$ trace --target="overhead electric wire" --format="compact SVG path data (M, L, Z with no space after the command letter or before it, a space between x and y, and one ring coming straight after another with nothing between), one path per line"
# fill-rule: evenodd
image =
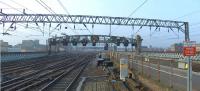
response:
M23 5L13 0L9 0L12 2L26 9L35 13L37 12L34 11L29 9Z
M179 17L172 19L174 20L186 17L199 13L200 13L200 10L195 11L191 12ZM188 26L193 27L199 25L200 25L200 22L196 22L198 23L194 23ZM176 38L169 38L172 39L179 39L180 38L179 34L178 34L173 31L173 33L178 37ZM190 36L194 36L193 32L192 35L190 32ZM181 38L183 37L182 35ZM198 30L197 32L199 32ZM163 35L162 37L164 37ZM168 37L167 39L169 39Z
M5 9L10 10L8 9L12 10L10 9L15 10L13 8L0 8L1 9ZM14 8L19 10L20 9L24 10L23 9L25 8Z
M172 20L174 20L186 17L196 14L200 13L200 10L195 10L197 11L193 11L182 16L178 17L174 19ZM193 27L199 25L200 25L200 22L196 22L198 23L194 23L190 25L189 26L189 27Z
M195 10L197 11L193 11L186 14L182 16L178 17L172 20L174 20L179 19L190 16L196 14L200 13L200 10ZM200 22L196 22L198 23L194 23L190 25L189 26L189 27L193 27L199 25L200 25ZM197 32L199 32L198 30ZM191 33L190 32L190 34L191 34ZM193 36L193 35L192 34L192 36Z
M30 30L35 30L39 32L41 32L41 29L39 27L35 27L31 26L32 27L28 27L26 28L32 29ZM25 27L27 26L21 24L17 24L17 25ZM44 31L44 33L48 33L46 32ZM39 28L40 31L38 31ZM29 26L30 26L30 25L29 24Z
M5 4L5 5L10 7L22 13L24 12L22 11L21 11L18 9L4 2L0 1L0 3ZM40 28L38 29L41 30ZM23 7L25 7L24 5ZM7 30L8 30L8 29L7 28ZM41 31L41 32L42 32L43 31Z
M40 0L41 1L36 0L35 1L41 5L41 6L52 14L56 14L56 12L51 9L52 8L48 6L44 1ZM72 28L67 24L67 25L72 31ZM52 31L52 30L51 29L51 31ZM73 32L74 32L74 31L73 30Z
M46 10L48 10L49 12L53 14L56 14L56 12L51 9L52 8L47 5L44 1L40 0L40 2L38 1L37 2L40 3L40 5L42 5ZM67 24L67 27L69 27L72 30L72 28ZM74 31L73 32L78 33ZM40 2L41 2L41 3Z
M64 6L60 0L57 0L57 1L64 11L69 15L70 15L70 14L66 7ZM74 30L70 27L67 23L67 27L68 27L72 30ZM80 34L75 31L72 31L76 34Z
M141 4L135 9L134 9L128 17L130 17L134 14L146 3L147 3L148 0L146 0ZM118 26L118 27L114 29L114 31L118 29L120 26ZM112 34L112 31L111 32Z
M13 8L13 9L22 13L24 12L22 11L21 11L18 9L4 2L0 1L0 3L1 3L9 7ZM41 30L40 32L44 33L40 28L38 25L38 29ZM24 5L24 7L25 7L25 6ZM8 29L7 28L7 30L8 30Z
M69 11L67 9L62 3L60 0L57 0L57 1L63 9L64 11L65 9L65 12L69 15L70 15ZM89 33L93 34L87 27L85 24L83 24L86 29ZM75 28L75 30L76 30L76 29ZM76 33L77 33L77 32L76 31Z
M200 22L196 22L198 23L194 23L188 26L192 27L195 26L200 25Z
M65 11L68 15L70 15L69 11L67 9L62 3L60 0L57 0L57 1L60 5Z
M192 15L199 13L200 13L200 10L196 10L198 11L194 11L186 14L182 16L178 17L174 19L172 20L174 20L186 17Z
M40 0L41 1L35 0L38 4L39 4L50 13L52 14L56 14L51 8L42 1ZM52 30L49 29L49 34L51 34L52 32L55 28ZM44 5L43 6L43 4L44 4ZM49 35L49 36L50 36L50 35Z
M133 11L128 17L130 17L135 13L146 3L147 3L148 0L146 0L134 10Z
M12 34L8 33L12 36L23 37L23 36L16 35L16 33L14 36L12 32ZM28 34L30 34L26 36L32 35L33 34L28 32L24 32L22 33ZM16 24L23 27L25 27L25 26L21 24ZM31 28L28 29L35 30L37 29ZM40 32L40 31L39 30L39 32Z
M52 14L56 12L53 11L52 13L51 9L50 9L44 5L40 2L41 0L40 1L36 0L35 0L37 3L41 5L41 6Z
M20 12L23 13L23 12L12 6L4 2L0 1L0 3L1 3L14 9L15 10Z
M52 8L48 6L44 1L40 0L47 8L55 14L57 13L55 11L51 9Z
M64 6L60 0L57 0L57 1L63 9L69 16L70 14L66 7ZM91 33L92 35L92 33L87 27L85 24L83 24L87 31ZM77 33L77 32L76 31L76 33Z

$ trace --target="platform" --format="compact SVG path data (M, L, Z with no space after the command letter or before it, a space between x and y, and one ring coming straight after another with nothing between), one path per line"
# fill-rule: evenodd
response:
M77 91L111 91L113 90L112 86L113 85L109 82L107 73L103 70L103 67L99 66L101 67L97 67L97 62L95 58L94 60L93 60L88 64L87 68L86 68L81 76L81 80L79 81L79 85L76 90Z
M85 87L84 85L83 91L112 91L112 87L109 82L101 81L96 81L94 82L86 82Z

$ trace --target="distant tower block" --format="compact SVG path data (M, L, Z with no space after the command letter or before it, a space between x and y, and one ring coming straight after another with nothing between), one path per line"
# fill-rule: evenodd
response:
M124 81L126 80L124 79L128 77L128 59L126 58L121 58L120 61L120 79Z
M136 41L135 40L136 44L135 47L136 51L136 55L140 55L141 51L141 47L142 41L143 40L140 35L137 35L135 39Z

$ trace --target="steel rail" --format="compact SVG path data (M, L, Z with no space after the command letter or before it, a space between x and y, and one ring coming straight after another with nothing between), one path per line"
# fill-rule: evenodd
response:
M19 90L19 91L23 91L28 90L36 86L40 86L38 85L43 84L49 81L48 79L43 79L37 82L24 87L20 89ZM78 67L77 65L80 65L78 64L83 63L82 59L81 61L76 62L73 64L71 64L64 68L70 69L68 68L73 67L67 72L70 72ZM51 77L51 78L55 79L61 75L65 73L66 72L60 72L60 73L56 75Z
M55 67L56 66L52 67L57 69L55 69L53 70L48 72L44 71L47 73L41 73L38 75L30 75L34 77L30 77L26 79L15 82L2 87L1 90L7 89L12 90L13 88L13 90L17 88L17 89L20 88L22 87L20 86L27 85L27 83L30 83L31 81L42 77L55 72L65 67L62 66L69 63L68 61L65 61L65 63L61 62L62 63L58 63L62 65L58 65ZM60 68L57 68L58 66Z
M7 89L12 90L21 89L19 88L24 88L28 85L26 84L32 84L32 82L33 82L37 79L44 78L46 76L50 76L48 75L53 74L52 78L53 76L54 78L54 75L57 71L58 73L57 72L58 75L62 73L63 72L58 71L66 68L69 68L67 67L72 66L76 64L76 62L71 60L74 60L76 57L74 58L69 59L73 62L70 63L69 61L60 62L58 66L57 64L56 67L51 67L53 66L49 67L48 68L52 69L50 68L55 68L50 71L45 73L41 73L38 75L31 77L30 77L26 79L20 80L17 82L13 82L15 83L9 84L7 85L2 87L1 90ZM79 59L81 57L80 55ZM47 80L49 79L44 79ZM69 66L66 66L67 65Z
M48 69L53 68L59 65L60 63L61 65L63 61L70 60L68 59L62 61L61 62L57 62L57 63L49 66L45 68L41 69L37 71L35 71L32 73L28 74L15 78L12 79L5 82L1 83L1 87L5 87L3 86L10 84L11 83L18 82L16 81L21 80L33 75L35 75L39 73ZM61 58L60 60L62 60Z

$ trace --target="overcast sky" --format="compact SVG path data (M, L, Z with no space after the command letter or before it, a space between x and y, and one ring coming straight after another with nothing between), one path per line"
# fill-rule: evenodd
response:
M48 11L38 3L42 1L47 5L57 14L67 14L68 11L70 15L84 15L105 16L127 17L129 16L135 18L150 18L155 19L172 20L185 21L189 22L190 26L190 36L191 40L196 41L200 44L200 0L146 0L148 1L143 0L0 0L0 8L2 8L4 13L21 13L22 9L26 7L26 13L49 14L50 12ZM159 32L153 32L154 29L150 30L149 28L143 28L138 32L139 27L134 27L134 29L130 26L111 26L111 31L112 31L111 35L116 35L130 37L133 35L139 34L144 38L143 45L152 45L158 47L167 47L172 44L176 42L180 42L184 41L184 36L182 32L174 31L176 32L167 32L167 29L163 29ZM0 35L0 39L8 42L13 45L21 42L21 40L30 39L37 39L42 40L39 42L45 44L45 41L48 37L48 27L43 28L46 29L44 35L39 29L33 28L30 29L30 27L36 27L36 24L29 24L28 28L25 28L26 24L20 24L22 25L17 24L17 29L14 31L9 31L7 32L13 35L8 36L4 36ZM92 30L92 25L87 24L88 30L79 30L84 29L84 25L75 25L77 30L65 29L66 24L62 24L63 28L59 31L55 31L51 34L59 36L63 33L71 35L78 34L96 34L109 35L109 26L101 25L94 25L94 27ZM67 10L67 12L60 6L59 1L62 3ZM0 24L1 34L3 31L2 23ZM6 23L5 30L11 25ZM42 24L39 24L40 28L43 29ZM68 24L73 28L75 26L72 24ZM150 31L153 34L150 37ZM131 16L129 15L134 12ZM139 8L137 7L142 6Z

